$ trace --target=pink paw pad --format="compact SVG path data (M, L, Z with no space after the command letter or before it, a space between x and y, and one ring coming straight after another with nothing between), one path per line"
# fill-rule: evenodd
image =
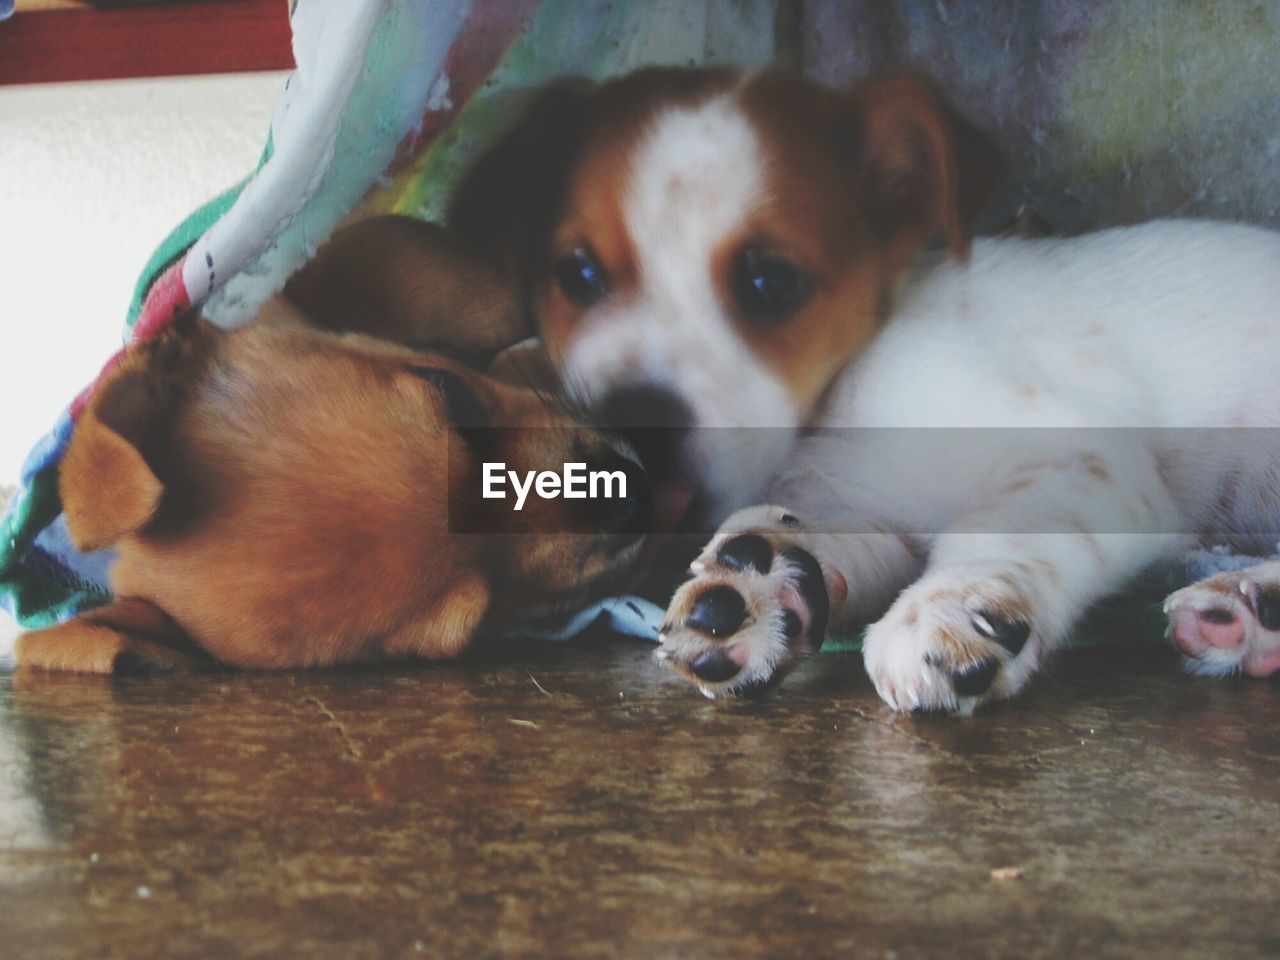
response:
M1212 607L1198 610L1183 608L1173 611L1171 617L1171 632L1174 642L1182 652L1193 656L1206 647L1228 650L1239 648L1246 636L1247 628L1242 619L1229 609Z

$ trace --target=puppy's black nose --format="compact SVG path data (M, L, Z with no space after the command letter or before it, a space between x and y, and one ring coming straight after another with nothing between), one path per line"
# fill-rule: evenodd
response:
M677 472L683 443L693 421L692 411L675 393L666 388L650 384L635 384L612 389L598 402L597 411L604 426L616 430L632 444L645 467L656 480Z

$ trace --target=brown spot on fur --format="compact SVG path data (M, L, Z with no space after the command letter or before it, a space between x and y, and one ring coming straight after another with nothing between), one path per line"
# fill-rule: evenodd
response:
M903 74L868 83L851 92L831 90L787 71L755 74L743 87L740 101L764 148L769 189L738 235L725 238L710 267L729 313L739 314L730 289L731 268L747 245L790 260L812 277L816 291L807 305L779 323L763 325L739 315L739 330L758 356L785 379L798 409L810 410L831 378L863 349L887 319L891 284L923 241L943 227L957 256L967 252L975 211L961 210L956 186L962 175L967 193L963 203L986 203L988 171L976 172L983 161L959 154L962 122L947 110L922 78ZM900 187L904 190L900 203L885 197ZM918 207L917 200L927 193L933 199Z
M1042 559L1037 559L1032 562L1036 572L1048 582L1055 586L1061 584L1062 580L1062 574L1054 564L1049 561Z
M1105 483L1111 482L1112 478L1103 458L1095 454L1087 453L1081 456L1080 460L1082 469L1095 479Z

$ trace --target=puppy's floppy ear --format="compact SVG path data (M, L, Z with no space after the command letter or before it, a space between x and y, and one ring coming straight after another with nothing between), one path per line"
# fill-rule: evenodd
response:
M157 414L149 400L145 371L130 367L119 374L100 389L100 394L82 414L59 468L59 491L71 538L80 550L95 550L109 545L126 534L141 528L154 513L164 487L140 451L138 438L150 431L149 419ZM113 413L112 421L124 421L130 426L129 437L103 420L102 412Z
M504 274L466 248L454 234L439 225L404 216L384 215L363 220L338 230L309 263L288 280L283 297L303 311L308 321L327 329L363 333L422 349L445 350L468 359L490 357L500 350L531 335L532 330L517 301L513 274Z
M592 84L583 78L563 78L537 92L517 123L475 162L452 195L446 221L479 256L526 284L532 258L550 230L561 202L569 169L580 141Z
M166 433L177 403L198 371L193 361L204 356L217 331L205 321L182 322L181 330L166 333L153 342L139 346L103 384L81 415L59 467L59 491L71 539L81 551L103 548L146 525L158 507L164 487L153 462L166 441Z
M1004 174L1005 166L992 142L948 105L930 80L918 72L902 70L870 83L854 93L857 129L854 138L858 155L859 190L873 224L882 231L887 241L909 253L941 229L953 256L967 257L976 221Z

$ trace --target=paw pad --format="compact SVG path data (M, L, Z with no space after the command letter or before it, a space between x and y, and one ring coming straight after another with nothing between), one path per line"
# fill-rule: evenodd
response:
M693 681L704 696L714 699L724 696L751 696L772 689L791 668L816 651L824 639L833 603L820 561L807 548L807 534L786 529L797 524L786 512L776 507L759 507L729 521L691 565L692 580L675 590L660 637L663 646L655 655L669 667ZM837 594L834 603L842 602L843 594Z
M726 568L737 571L749 570L759 573L766 573L770 570L773 560L773 549L763 537L753 534L743 534L733 538L723 545L717 555L718 562Z
M991 687L1000 667L1000 662L994 658L984 658L950 674L956 693L961 696L978 696L984 693Z
M740 671L740 665L735 662L723 648L715 648L700 655L689 664L689 669L699 679L709 682L722 682L730 679Z
M804 550L794 548L783 552L783 556L794 564L798 569L796 588L808 608L810 615L809 634L814 644L814 649L819 649L826 635L830 611L830 601L821 566L812 554Z
M1258 588L1256 600L1256 611L1259 623L1265 630L1272 631L1280 630L1280 589L1272 588Z
M735 633L746 619L746 605L738 591L728 586L720 585L710 588L701 594L695 602L686 621L687 626L702 633L715 637L722 637Z
M1199 617L1204 621L1211 624L1220 625L1225 625L1233 623L1238 619L1233 611L1225 609L1211 607L1199 612Z
M803 623L801 617L793 610L788 608L783 610L783 628L785 636L790 640L799 636L803 628Z

